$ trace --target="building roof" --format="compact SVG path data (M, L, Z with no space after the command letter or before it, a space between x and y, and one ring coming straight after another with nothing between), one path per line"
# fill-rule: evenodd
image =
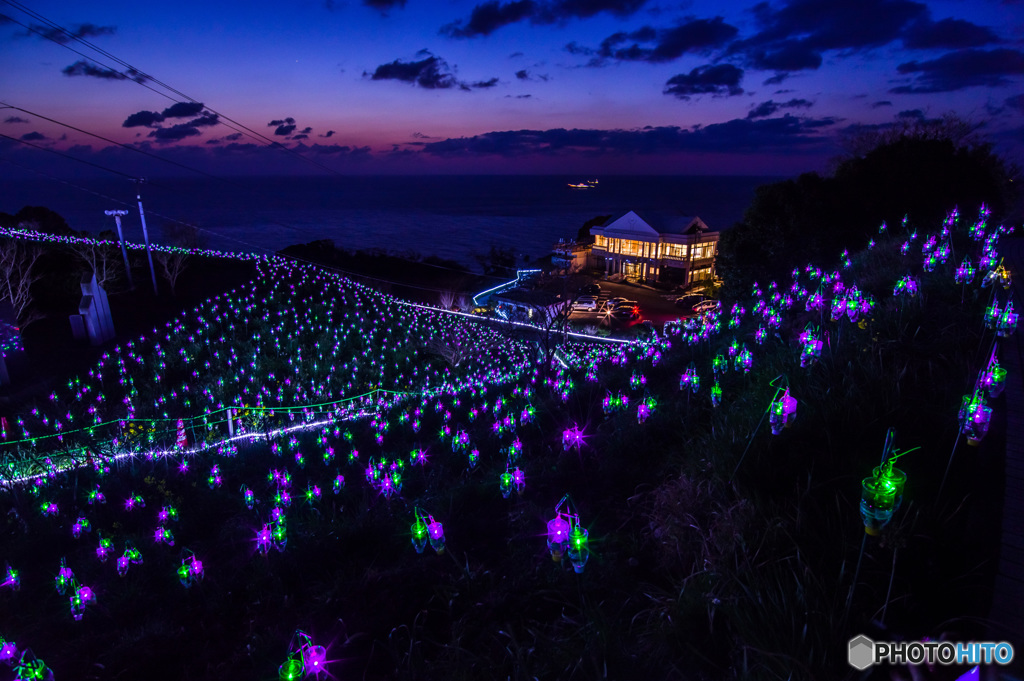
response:
M702 219L696 216L681 216L677 217L669 217L657 223L657 232L665 234L694 234L705 232L712 231Z
M661 234L667 234L688 235L712 231L705 222L696 216L667 216L653 221L653 225L641 218L632 210L618 217L610 219L602 225L591 227L591 234L614 238L656 241Z
M591 233L616 238L643 240L657 240L658 232L634 212L630 211L621 216L611 219L603 225L591 228Z

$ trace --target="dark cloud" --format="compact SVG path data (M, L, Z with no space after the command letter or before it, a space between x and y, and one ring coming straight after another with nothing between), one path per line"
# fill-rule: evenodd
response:
M201 134L197 128L187 123L183 123L164 128L157 128L151 131L148 136L155 139L159 143L169 143L182 140L188 137L197 136Z
M300 134L307 134L307 135L312 132L312 128L311 127L307 127L300 131Z
M219 124L219 116L216 114L207 113L186 123L193 127L207 127Z
M900 120L924 121L926 117L922 109L914 109L912 110L904 110L899 112L895 117Z
M21 140L26 141L42 141L48 139L44 134L35 131L24 134L20 138Z
M308 139L308 135L303 133L301 133L293 136L289 139L295 140Z
M772 70L781 72L805 70L814 70L820 67L822 61L822 57L819 51L800 41L791 41L775 44L767 48L755 47L747 48L745 55L748 65L752 68L759 70Z
M561 23L571 19L588 18L606 12L621 18L635 14L646 4L648 0L547 0L513 0L509 2L490 0L474 7L468 20L459 20L441 27L440 33L455 38L468 38L489 35L504 26L528 19L535 24L548 24Z
M297 126L293 124L289 124L287 125L280 125L275 129L274 134L276 136L287 136L293 133Z
M692 19L667 29L656 29L648 25L631 32L618 32L606 38L596 50L581 48L573 42L566 49L573 53L596 55L601 58L622 61L646 61L656 63L672 61L690 52L705 54L712 49L721 47L737 35L739 29L724 22L721 16L710 19ZM602 65L600 61L594 60L590 65Z
M785 81L791 74L784 72L780 72L772 76L763 81L763 85L778 85Z
M347 145L325 145L317 144L309 145L299 144L295 148L315 155L334 156L346 156L352 158L368 157L372 154L370 146L358 147L354 147Z
M372 80L396 80L413 84L426 89L449 89L456 88L466 91L476 88L489 88L499 84L497 78L468 83L457 79L452 69L445 60L424 50L416 56L424 56L422 60L406 62L398 59L390 63L378 66L372 74L364 72L364 77L368 77Z
M903 42L906 47L912 49L960 49L978 47L1001 42L997 35L989 28L977 25L965 20L948 18L939 21L923 20L913 23L904 33Z
M1004 105L1008 107L1014 108L1024 113L1024 94L1019 94L1008 98L1004 101Z
M25 119L21 118L17 116L10 116L4 120L4 123L9 124L14 124L21 123L26 124L30 122Z
M679 152L722 152L781 151L797 149L818 150L825 148L831 142L819 131L835 124L834 118L803 119L788 114L784 117L759 120L736 119L723 123L687 129L674 126L645 128L637 130L586 130L574 129L526 130L493 132L466 138L453 138L424 145L422 153L447 157L494 155L508 157L534 155L564 155L572 153L606 153L651 154Z
M772 100L765 101L753 108L747 115L747 119L765 118L772 115L781 109L786 108L810 108L814 104L806 99L798 99L794 98L784 102L775 102Z
M875 109L887 106L893 106L892 102L888 100L881 100L875 102L871 104L871 109Z
M162 115L166 118L185 118L195 116L202 112L204 105L198 102L178 102L163 110Z
M437 138L418 132L413 132L411 136L415 139L435 139Z
M46 39L62 44L66 44L77 38L84 38L97 37L105 35L112 35L116 33L116 26L99 26L89 23L77 25L69 32L61 28L57 28L36 24L30 24L30 35L34 34Z
M336 132L332 130L328 130L324 135L321 135L321 137L328 138L332 137Z
M853 51L882 46L902 37L907 27L928 17L927 5L911 0L790 0L776 8L763 1L751 8L759 31L751 37L734 43L729 48L729 54L740 56L749 67L762 70L793 71L816 69L822 64L822 52L833 50Z
M149 127L164 121L164 116L156 112L143 110L132 114L122 123L122 127L128 128L135 127Z
M521 21L534 15L538 8L534 0L516 0L506 3L502 3L498 0L492 0L474 7L467 22L460 20L444 26L440 29L440 33L455 38L466 38L489 35L503 26Z
M648 0L557 0L542 6L537 18L538 23L555 23L574 18L588 18L606 12L621 18L633 15L645 5Z
M219 115L211 113L205 113L189 121L168 127L161 127L157 125L169 118L176 118L197 113L202 110L203 104L194 103L176 103L162 112L142 111L131 114L121 125L126 128L137 127L148 127L153 128L147 137L152 138L161 145L200 135L199 128L215 126L219 123Z
M258 153L263 147L253 143L241 143L233 142L217 149L217 154L245 154Z
M62 73L67 76L86 76L98 78L106 80L132 80L139 83L145 82L149 79L133 69L129 69L123 73L118 71L97 65L86 60L79 60L63 69Z
M1005 48L986 51L971 49L948 53L936 59L921 62L913 61L901 64L896 69L901 74L916 75L914 84L892 88L890 92L903 94L945 92L954 91L975 86L996 87L1011 83L1009 77L1024 74L1024 52Z
M295 119L291 117L286 117L288 118L277 120L273 120L268 123L268 127L272 127L284 125L293 125L296 123Z
M395 80L415 84L426 89L446 89L458 86L458 82L443 59L431 55L419 61L405 62L397 59L391 63L378 66L373 74L369 75L371 80Z
M515 73L516 78L520 80L529 80L529 74L526 69L522 69Z
M406 0L363 0L363 4L368 7L370 7L386 14L393 9L400 9L404 8L406 4Z
M566 44L564 49L571 54L583 56L587 56L597 54L595 49L579 45L575 40L571 42Z
M236 141L242 138L242 133L234 133L222 138L226 141Z
M743 70L730 64L703 65L692 70L687 74L679 74L669 79L666 84L663 94L670 94L687 101L691 96L707 94L719 96L732 96L742 94L743 90L739 85L743 75Z

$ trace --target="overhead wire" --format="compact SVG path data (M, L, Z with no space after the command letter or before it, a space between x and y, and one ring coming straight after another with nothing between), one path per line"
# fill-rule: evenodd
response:
M127 78L172 101L178 100L147 85L145 81L150 81L186 100L198 104L202 103L183 92L123 60L55 22L14 0L0 0L46 25L60 34L83 45L115 62L129 71L133 75L122 74ZM236 184L230 180L158 155L132 145L128 145L20 107L0 102L4 106L48 121L171 165L221 181ZM262 141L271 147L281 149L336 175L343 175L337 171L304 156L204 104L203 108L234 124L225 126L240 132L235 125L245 131L249 136ZM69 46L66 41L58 40L55 36L18 21L12 17L8 17L13 22L34 33L87 59L96 59ZM37 145L28 145L131 179L137 179L129 175ZM301 233L295 226L272 219L270 223ZM437 291L441 289L413 286L370 277L375 280L392 284ZM461 270L431 263L420 263L430 267L457 272ZM177 223L200 229L196 226L173 219L160 216ZM232 240L251 247L256 246L237 239ZM8 139L24 143L29 142L3 135ZM116 72L110 65L97 61L104 67ZM231 238L219 234L221 238ZM345 271L333 267L339 272ZM257 246L261 250L270 251Z
M253 251L286 258L340 274L347 277L372 281L412 289L446 294L446 289L425 286L395 281L343 269L291 254L285 254L247 241L212 231L177 219L149 209L148 213L165 220L206 233L218 238L233 241ZM89 189L39 170L28 167L0 156L0 162L4 162L48 178L66 185L120 205L134 208L135 204L126 202ZM123 175L117 171L93 164L89 164L107 171ZM73 157L65 156L70 159L82 161Z
M196 104L203 104L204 108L231 123L228 127L239 132L243 131L249 137L260 140L271 147L282 150L330 173L341 176L340 172L305 156L273 139L269 138L228 116L206 105L192 97L87 40L57 23L30 9L15 0L0 0L5 3L46 24L53 29L124 67L132 74L137 74L139 78L125 74L127 80L131 80L173 101L173 97L165 93L161 93L146 84L145 79L152 82L183 99ZM73 49L67 44L46 33L39 31L12 18L18 24L42 37L70 50L88 59L96 59ZM105 67L114 71L109 65L100 63Z
M111 143L120 147L141 153L145 155L206 176L219 181L241 187L236 181L227 178L223 178L189 166L150 153L132 146L117 142L105 137L35 112L0 101L0 106L5 106L32 116L36 116L53 123ZM10 140L46 151L62 157L88 165L134 181L139 179L131 175L39 145L0 133L1 136ZM280 226L301 234L301 230L293 225L277 220L268 220L269 224ZM432 263L421 262L420 264L434 268L457 272L462 271L456 269ZM230 239L244 245L255 246L247 242L222 235L206 230L202 230L220 237ZM198 229L202 228L154 213L154 214L177 223ZM501 278L482 275L496 280ZM424 290L434 290L441 291L440 289L427 288ZM387 282L397 285L405 285L395 282ZM409 286L414 289L423 287ZM163 189L170 189L163 185ZM158 183L154 186L162 186ZM379 279L383 282L387 280Z

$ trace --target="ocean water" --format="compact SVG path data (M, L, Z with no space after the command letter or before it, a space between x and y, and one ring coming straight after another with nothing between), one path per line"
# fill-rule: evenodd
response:
M635 211L642 217L668 214L700 216L712 229L724 229L740 219L758 185L775 179L752 177L644 176L601 177L452 175L448 176L309 177L202 179L155 179L140 186L151 240L161 241L164 224L178 220L199 226L207 247L225 250L275 251L289 245L330 238L338 247L433 255L476 267L474 255L486 253L492 245L510 248L524 260L545 255L560 238L574 238L581 225L595 216ZM0 183L0 212L15 213L25 205L41 205L60 213L73 229L94 233L114 227L113 218L103 215L108 209L130 209L122 221L127 240L143 241L133 182L117 179L77 179L64 182L51 179L14 179ZM586 190L570 189L567 183L598 179L598 186Z

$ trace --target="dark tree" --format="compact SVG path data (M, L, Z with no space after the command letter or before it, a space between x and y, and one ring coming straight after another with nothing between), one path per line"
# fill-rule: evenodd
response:
M25 206L14 215L15 224L10 226L26 229L31 229L59 236L80 236L77 232L71 229L65 219L57 213L45 207L37 206Z
M595 240L594 236L590 232L591 227L602 225L610 219L613 215L602 215L591 219L585 222L578 231L576 242L583 244L593 244Z
M511 248L499 246L496 244L491 244L488 254L474 254L474 257L481 266L485 275L503 275L507 274L511 275L515 273L516 265L516 258Z
M993 152L991 146L977 138L976 128L951 115L942 119L862 134L846 142L847 153L834 160L831 177L809 172L797 178L759 187L741 222L721 234L716 268L726 282L728 294L745 290L753 280L784 277L786 271L809 262L835 262L843 249L861 249L884 222L895 228L906 215L912 228L935 229L947 213L957 206L965 218L972 219L983 202L993 212L990 222L997 224L1017 218L1020 210L1015 178L1018 171Z

